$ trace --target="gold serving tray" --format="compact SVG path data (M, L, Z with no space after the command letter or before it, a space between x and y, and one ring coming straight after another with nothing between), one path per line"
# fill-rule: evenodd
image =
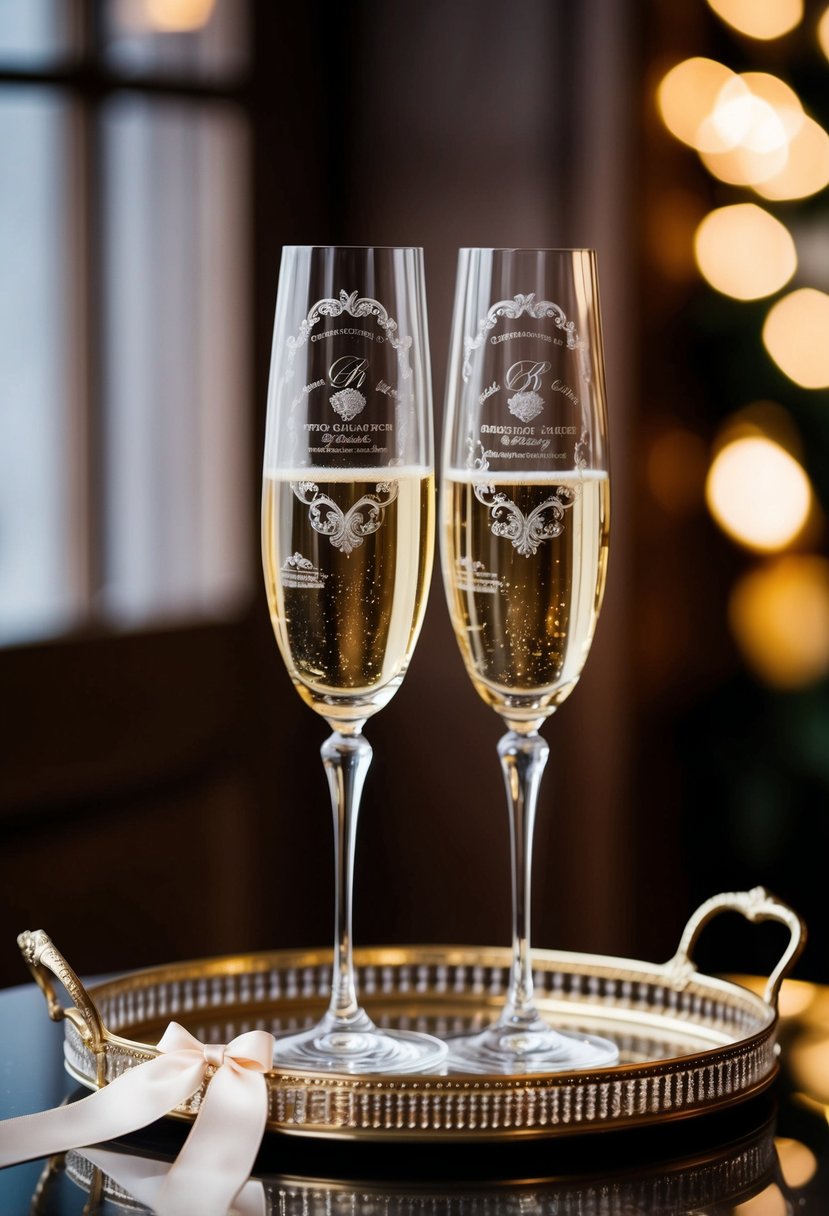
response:
M746 1100L770 1085L776 1073L777 1001L780 985L802 949L806 930L794 910L760 889L719 895L702 905L688 923L675 956L666 964L539 950L534 953L538 1008L560 1029L600 1034L618 1043L621 1063L601 1070L512 1076L418 1075L385 1076L273 1071L267 1075L270 1093L268 1130L289 1134L384 1141L515 1140L622 1128L695 1116ZM86 989L44 932L23 933L18 942L55 1020L66 1019L65 1056L67 1071L86 1087L97 1088L157 1053L154 1045L170 1020L179 1021L204 1042L224 1042L247 1030L262 1028L278 1034L312 1025L327 1002L331 959L328 951L274 952L173 964L130 974ZM354 952L361 994L370 1013L380 1025L426 1031L445 1038L482 1027L501 1009L512 957L505 949L440 946L370 948ZM777 920L788 927L791 939L762 996L736 984L698 972L691 955L702 928L725 910L739 911L751 921ZM54 990L53 975L60 979L75 1005L64 1009ZM192 1119L201 1098L198 1094L174 1113Z

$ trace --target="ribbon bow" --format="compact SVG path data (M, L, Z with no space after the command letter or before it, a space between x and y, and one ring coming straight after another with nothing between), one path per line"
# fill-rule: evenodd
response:
M250 1173L267 1122L268 1092L265 1074L272 1066L274 1038L261 1029L242 1034L226 1045L203 1044L180 1025L172 1021L157 1045L158 1056L128 1071L88 1097L70 1105L5 1121L0 1126L0 1166L99 1143L142 1128L167 1114L196 1093L208 1082L193 1128L158 1191L154 1205L159 1216L224 1216Z

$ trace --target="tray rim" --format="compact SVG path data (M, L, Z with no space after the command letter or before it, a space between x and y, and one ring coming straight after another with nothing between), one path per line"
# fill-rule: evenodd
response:
M664 1057L644 1063L617 1064L597 1069L516 1074L354 1074L315 1070L289 1070L273 1067L267 1075L289 1082L317 1081L354 1087L388 1085L396 1088L422 1089L425 1083L440 1082L443 1089L509 1088L523 1080L534 1085L612 1076L652 1075L669 1070L669 1066L715 1051L724 1056L761 1041L777 1028L779 1012L755 991L724 977L694 971L688 980L678 984L665 964L648 964L642 960L533 948L533 958L552 965L574 963L573 972L595 975L594 963L608 970L629 970L631 974L651 983L661 980L676 991L684 991L689 982L696 982L747 1001L768 1019L759 1029L728 1044L716 1045L691 1054ZM275 965L321 968L332 961L332 950L320 947L306 951L295 948L185 960L126 972L88 987L89 997L103 999L143 988L142 980L166 981L210 978L211 974L226 976L271 971ZM426 965L430 962L470 964L484 956L507 968L512 954L507 947L432 945L355 947L354 968L371 965L381 955L385 965ZM124 1049L157 1055L156 1046L106 1030L107 1040ZM481 1008L500 1005L502 998L476 992L475 1001ZM428 993L420 997L426 1010L431 1002ZM73 1072L76 1078L93 1089L97 1086ZM578 1007L589 1011L594 1006L583 1000Z
M190 958L111 974L87 987L89 995L106 996L109 986L117 985L123 990L141 986L139 981L166 971L174 972L177 979L203 978L215 969L225 975L243 974L255 971L268 971L277 963L305 968L331 965L333 954L331 947L289 948ZM686 981L699 981L726 991L736 989L772 1013L775 1008L759 993L723 975L714 975L693 969L687 977L671 971L671 963L655 963L627 957L561 950L532 946L533 961L572 964L570 970L593 974L596 963L605 969L630 971L632 977L653 981L657 975L672 987L685 986ZM354 947L353 953L355 968L372 965L372 956L382 954L387 965L427 965L437 963L491 966L491 962L481 963L482 954L507 968L513 955L507 946L478 945L447 943L415 943L403 945L374 944ZM475 995L486 1001L486 992Z
M516 1088L559 1089L621 1078L637 1079L676 1075L677 1069L697 1065L714 1052L718 1061L742 1055L775 1036L778 1014L759 994L733 981L696 972L690 978L700 985L747 1002L766 1022L756 1031L730 1042L682 1056L667 1056L657 1060L616 1065L603 1069L519 1075L480 1075L352 1074L272 1069L268 1075L275 1090L289 1090L296 1086L355 1094L387 1088L395 1092L422 1097L428 1094L509 1093ZM730 1108L759 1096L773 1084L780 1068L775 1060L757 1083L693 1109L667 1109L627 1115L621 1120L568 1125L482 1129L398 1128L394 1130L311 1126L268 1123L270 1133L318 1140L438 1143L505 1143L639 1128L659 1122L677 1122ZM324 967L330 959L330 952L323 948L312 951L294 950L258 952L165 964L109 978L89 989L92 996L116 996L164 981L267 972L277 966ZM430 951L432 963L457 960L505 968L511 956L507 948L439 946L432 944L421 955L419 947L363 947L355 952L356 965L388 965L391 958L400 966L421 966ZM593 964L603 964L608 971L625 970L643 980L684 991L689 981L675 982L662 964L541 949L535 956L549 967L564 967L571 961L582 974L596 974ZM157 1054L152 1045L107 1031L107 1040L127 1052L149 1058ZM98 1088L93 1080L73 1067L67 1058L65 1069L79 1084L91 1090ZM186 1123L193 1116L175 1110L168 1117ZM475 994L476 1003L486 1000L487 993ZM490 1003L497 1005L500 999L493 996Z

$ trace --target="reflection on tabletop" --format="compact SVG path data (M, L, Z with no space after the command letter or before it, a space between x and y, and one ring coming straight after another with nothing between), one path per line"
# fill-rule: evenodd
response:
M609 1216L636 1213L660 1216L725 1212L761 1216L817 1210L807 1197L819 1166L815 1153L802 1141L775 1136L775 1119L768 1119L732 1143L702 1151L684 1159L607 1173L493 1183L449 1179L433 1182L396 1179L364 1181L274 1175L265 1170L244 1187L233 1208L241 1216L334 1216L357 1213L399 1216L425 1210L435 1216L459 1216L479 1212L491 1216L511 1216L528 1212L564 1216ZM94 1149L60 1155L45 1163L29 1210L35 1216L82 1211L90 1216L118 1211L152 1212L152 1197L169 1169L169 1162L130 1151Z

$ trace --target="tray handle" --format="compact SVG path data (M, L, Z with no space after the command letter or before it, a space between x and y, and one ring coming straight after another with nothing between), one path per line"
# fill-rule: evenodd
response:
M96 1057L97 1082L99 1086L105 1084L106 1042L106 1031L97 1007L77 975L43 930L25 931L18 936L18 945L35 981L45 996L49 1016L53 1021L68 1020L75 1026L85 1045ZM74 1002L74 1006L64 1007L56 992L52 976L57 978Z
M764 994L765 1001L777 1009L780 987L802 951L806 941L806 925L794 910L761 887L745 892L729 892L714 896L701 905L692 915L685 928L676 953L667 965L669 972L677 979L687 979L696 969L692 959L692 952L705 926L723 911L739 911L752 923L774 920L786 926L791 934L788 946L768 979Z

